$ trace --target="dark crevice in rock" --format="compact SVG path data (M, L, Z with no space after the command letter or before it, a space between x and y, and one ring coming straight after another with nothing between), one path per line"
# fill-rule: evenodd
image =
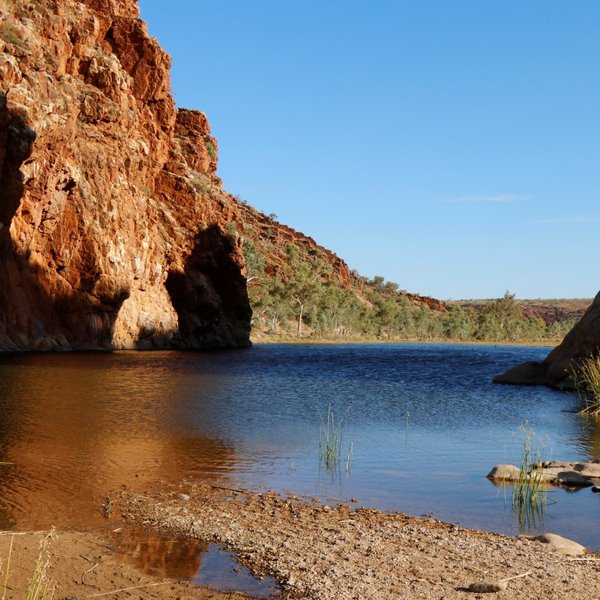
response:
M184 346L194 348L232 346L249 346L251 311L248 300L245 279L240 271L239 264L235 259L235 249L231 238L223 233L218 226L211 226L197 236L194 248L186 263L183 271L171 271L165 284L174 307L178 315L181 339Z

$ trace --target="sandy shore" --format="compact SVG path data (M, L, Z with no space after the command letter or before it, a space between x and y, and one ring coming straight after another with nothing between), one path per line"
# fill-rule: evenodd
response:
M600 597L600 555L564 556L548 544L533 540L471 530L429 519L348 506L328 506L303 498L283 498L274 493L253 493L242 490L226 490L205 485L183 484L175 490L151 492L118 500L124 519L177 534L219 541L234 549L242 562L259 574L271 574L283 585L283 597L325 600L410 598L439 599L490 597L467 590L471 584L483 581L496 581L528 573L523 577L506 581L498 595L505 598L589 600Z
M464 340L432 339L428 340L407 338L382 339L378 338L343 338L322 338L309 336L300 338L292 336L251 336L252 345L264 344L269 345L274 344L311 345L351 345L370 344L374 345L397 344L456 345L481 346L502 346L509 347L513 346L530 347L553 348L560 343L562 339L550 340L500 341Z
M46 589L47 594L38 596L39 600L52 597L59 600L80 600L88 598L134 600L157 600L167 598L185 600L248 600L249 596L237 593L218 592L205 587L195 586L184 580L176 580L162 576L158 567L165 554L157 555L157 571L155 575L146 574L125 559L114 548L115 538L107 534L45 531L26 533L0 532L0 553L1 559L0 598L24 600L41 582L40 591ZM40 577L35 577L36 563L40 565Z

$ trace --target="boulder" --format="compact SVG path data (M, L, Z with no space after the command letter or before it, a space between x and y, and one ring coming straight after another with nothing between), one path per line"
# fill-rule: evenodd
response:
M549 545L560 554L570 556L578 556L586 553L587 549L583 546L573 541L556 534L550 533L546 533L532 539Z
M498 464L490 471L486 477L493 480L508 481L515 481L519 479L521 473L519 468L511 464Z
M561 389L573 389L572 370L584 359L597 355L600 347L600 291L590 306L573 328L565 337L562 343L550 352L546 358L540 363L530 361L513 368L494 378L493 383L529 385L545 385Z

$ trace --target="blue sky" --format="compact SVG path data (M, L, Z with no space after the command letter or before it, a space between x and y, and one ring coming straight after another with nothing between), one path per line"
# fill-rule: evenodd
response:
M172 0L140 0L141 17L173 58L172 89L178 106L206 111L219 145L219 172L226 189L333 250L364 276L382 275L407 290L444 299L498 297L508 290L521 298L592 297L600 288L598 237L600 215L600 2L537 0Z

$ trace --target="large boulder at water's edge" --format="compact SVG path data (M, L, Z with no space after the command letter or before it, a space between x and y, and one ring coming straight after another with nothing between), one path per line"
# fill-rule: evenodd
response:
M530 385L546 385L559 388L573 388L572 371L582 360L600 354L600 291L590 306L580 320L566 336L561 344L549 353L542 363L530 361L517 366L494 378L495 383Z

